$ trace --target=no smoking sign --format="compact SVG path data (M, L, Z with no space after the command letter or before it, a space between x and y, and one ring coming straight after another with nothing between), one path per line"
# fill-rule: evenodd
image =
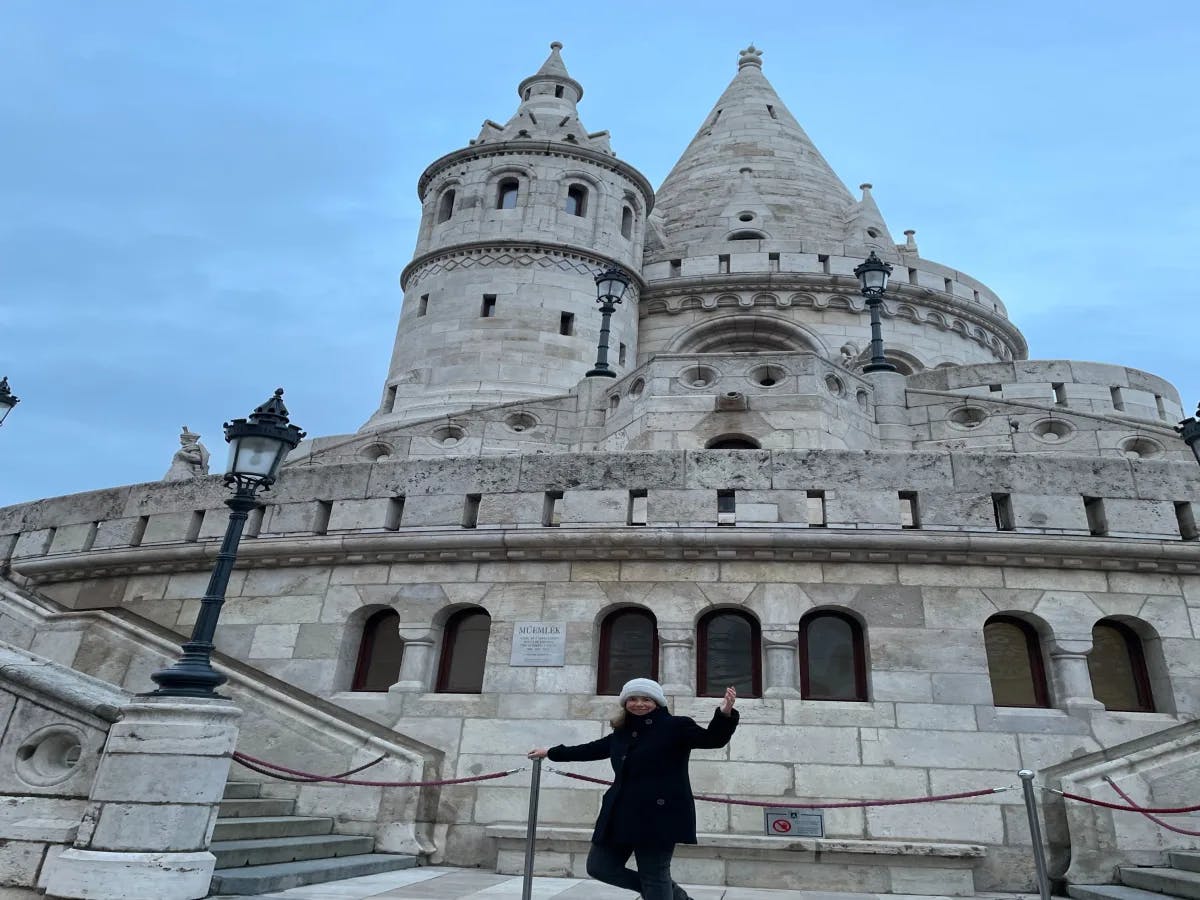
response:
M786 808L771 808L764 811L764 831L767 836L790 837L824 837L823 812L815 810Z

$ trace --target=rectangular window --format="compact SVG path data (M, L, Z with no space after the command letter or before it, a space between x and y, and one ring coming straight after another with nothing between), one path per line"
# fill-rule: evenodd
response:
M488 318L495 317L497 300L497 295L485 294L482 299L481 311L480 315L484 318Z
M670 277L677 277L681 275L682 265L682 259L672 259L670 262Z
M184 538L185 542L197 542L202 528L205 514L204 510L197 510L193 512L188 529Z
M464 509L462 523L462 528L476 528L478 523L478 516L481 499L481 494L469 494L465 496Z
M560 313L560 335L569 336L574 334L574 314L567 312Z
M140 516L131 533L130 542L130 547L136 547L141 545L148 526L149 516Z
M1123 400L1122 391L1120 387L1112 386L1114 387L1110 387L1110 395L1113 408L1118 411L1124 411L1125 408Z
M265 511L265 506L256 506L256 507L249 512L244 532L244 537L252 539L258 538L261 532Z
M728 274L730 271L730 255L718 255L718 274Z
M731 490L719 490L717 493L717 525L734 525L736 522L736 502L735 491Z
M944 278L944 291L949 294L949 293L953 293L953 281L949 278Z
M902 491L898 493L902 528L911 529L920 528L920 513L917 492L907 491Z
M1011 497L1008 493L992 493L992 498L995 526L998 531L1015 531L1015 522Z
M769 116L773 119L778 119L775 109L773 105L769 104L766 106Z
M397 386L389 386L386 391L384 405L384 411L389 412L394 412L397 392Z
M624 366L626 363L627 354L626 345L623 343L619 343L618 350L618 365Z
M989 391L993 393L1001 393L1003 390L1003 384L989 384Z
M918 269L909 266L908 271L908 282L911 284L918 284Z
M824 274L830 274L830 257L825 254L818 254L817 258Z
M647 491L643 489L629 490L628 524L632 526L645 526L648 521L648 506Z
M974 302L979 303L980 301L980 294L978 290L973 290L973 298Z
M405 502L405 497L400 495L389 499L384 521L384 529L388 531L398 531L401 525Z
M1189 541L1197 540L1198 534L1193 508L1191 502L1176 502L1174 506L1180 535L1182 540Z
M316 510L312 530L315 535L324 535L327 533L332 509L332 501L317 501L316 502Z
M1104 502L1102 498L1084 496L1083 500L1089 531L1094 536L1105 536L1108 532L1108 526L1104 506Z
M419 318L427 315L428 310L429 294L420 295L417 314Z
M57 532L57 526L48 528L47 536L42 554L43 555L48 555L51 551Z
M780 253L768 253L768 259L769 265L768 267L770 272L780 272Z
M1160 419L1166 419L1167 417L1163 397L1155 393L1154 397L1158 415Z
M826 499L824 491L807 491L807 521L808 527L823 528L827 526L826 509Z
M558 527L561 523L561 511L563 496L563 491L545 491L543 512L542 517L542 525L546 527Z
M89 551L93 548L98 532L100 522L91 522L88 533L85 537L82 548L84 552Z
M1052 383L1053 400L1055 404L1064 406L1067 405L1067 397L1064 383Z

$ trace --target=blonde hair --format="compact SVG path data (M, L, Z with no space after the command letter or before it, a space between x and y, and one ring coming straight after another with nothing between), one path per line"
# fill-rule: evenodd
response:
M609 722L613 729L619 729L625 725L627 716L627 711L623 704L622 704L619 710L610 718ZM665 708L655 700L655 709Z

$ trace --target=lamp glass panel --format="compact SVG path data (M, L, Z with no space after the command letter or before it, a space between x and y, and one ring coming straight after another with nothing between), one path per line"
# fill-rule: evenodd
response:
M868 269L863 271L861 276L862 286L868 290L882 290L886 287L887 279L886 272L881 269Z
M603 278L598 283L598 294L601 298L611 296L619 299L623 293L623 286L620 280L615 278Z
M228 472L234 474L260 478L273 477L281 461L283 445L278 439L263 436L247 435L236 439L230 442L230 460Z

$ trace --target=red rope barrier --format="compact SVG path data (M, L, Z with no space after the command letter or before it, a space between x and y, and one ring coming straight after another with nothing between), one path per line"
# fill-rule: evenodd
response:
M494 779L508 776L522 770L517 769L461 778L430 781L398 782L358 780L337 776L321 776L272 763L236 751L232 756L233 760L247 768L265 775L283 780L293 780L278 774L280 772L295 776L300 776L307 782L315 782L374 787L419 787L453 785Z
M1052 788L1044 787L1045 790L1058 794L1067 799L1074 800L1110 809L1125 811L1144 813L1171 814L1182 814L1200 811L1200 805L1184 807L1166 808L1146 808L1103 801Z
M1173 825L1158 818L1143 808L1137 810L1148 819L1156 824L1173 832L1191 836L1200 836L1200 831L1184 829ZM1124 800L1132 806L1133 802L1132 798L1118 786L1110 777L1106 777L1105 780L1114 791Z
M246 767L256 772L290 782L310 783L323 781L326 777L335 778L344 778L358 773L374 766L387 759L387 755L381 755L376 759L363 765L333 776L293 777L274 773L268 770L237 759L240 754L234 753L234 759Z
M711 802L718 802L736 805L769 808L786 808L819 809L904 805L970 798L1006 791L1006 788L991 788L959 793L892 800L875 800L819 803L778 802L740 800L695 794L693 799ZM606 780L550 768L550 771L563 776L593 783L611 786L613 782Z

